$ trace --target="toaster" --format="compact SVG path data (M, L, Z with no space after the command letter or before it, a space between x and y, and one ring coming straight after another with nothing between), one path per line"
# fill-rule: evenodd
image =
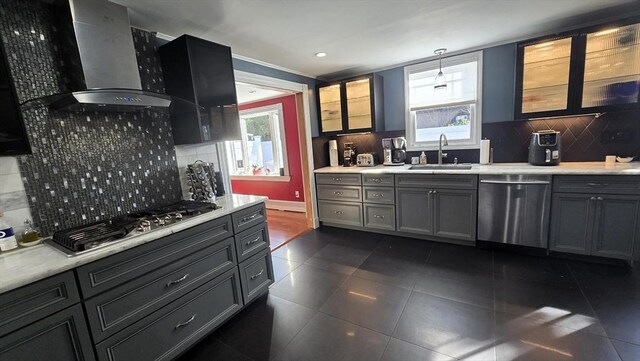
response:
M357 155L357 166L362 167L372 167L376 165L377 165L378 160L376 154L377 153L362 153Z

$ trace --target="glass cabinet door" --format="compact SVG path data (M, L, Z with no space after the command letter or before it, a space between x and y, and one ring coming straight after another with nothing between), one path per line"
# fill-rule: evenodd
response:
M582 108L622 104L637 103L640 80L640 23L627 26L614 28L587 34L582 103Z
M568 106L569 75L570 73L572 38L567 37L530 45L524 47L522 106L522 114L550 111L566 110Z
M319 88L320 115L321 121L321 132L334 132L343 130L342 115L341 88L339 84L338 84L328 86Z
M372 128L372 122L373 118L372 114L371 95L371 82L369 78L345 82L346 91L347 113L347 122L349 130L365 129Z

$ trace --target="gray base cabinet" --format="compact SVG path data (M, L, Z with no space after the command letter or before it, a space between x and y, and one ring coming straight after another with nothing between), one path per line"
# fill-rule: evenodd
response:
M76 305L61 311L0 338L0 360L31 361L90 361L95 360L93 349L83 314L81 304Z
M456 239L467 241L475 242L476 238L477 208L477 200L476 191L444 189L436 189L432 195L434 219L433 226L433 232L436 237Z
M431 191L425 189L403 188L396 188L396 218L397 230L402 232L429 235L433 234L433 220L431 202Z
M611 177L583 176L563 176L554 178L554 193L552 199L550 249L554 251L621 259L630 261L637 260L640 256L636 240L640 235L640 178L628 176ZM584 192L590 190L589 194Z

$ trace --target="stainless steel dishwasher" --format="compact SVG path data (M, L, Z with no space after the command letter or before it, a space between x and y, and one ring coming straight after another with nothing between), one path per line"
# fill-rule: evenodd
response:
M480 179L479 189L478 228L478 240L543 248L547 248L548 241L549 219L551 196L551 176L547 175L482 175Z

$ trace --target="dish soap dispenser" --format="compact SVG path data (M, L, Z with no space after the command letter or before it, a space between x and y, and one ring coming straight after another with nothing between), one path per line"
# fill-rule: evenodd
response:
M424 151L423 150L419 158L419 163L422 165L426 165L427 163L427 159L426 155Z
M4 252L18 248L17 240L14 234L13 228L6 223L1 217L5 214L0 210L0 251Z

